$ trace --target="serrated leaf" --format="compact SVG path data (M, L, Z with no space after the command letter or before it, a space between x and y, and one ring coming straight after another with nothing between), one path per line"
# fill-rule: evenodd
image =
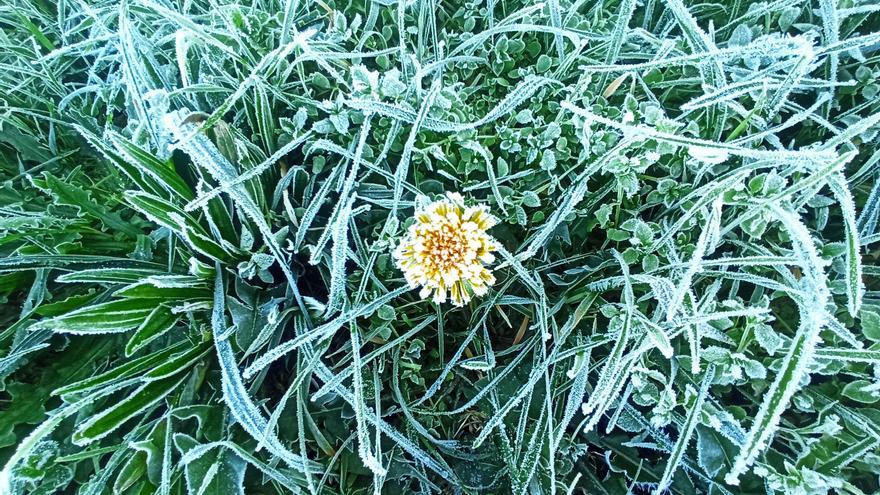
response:
M772 356L783 346L784 342L782 338L776 334L776 333L771 326L760 324L755 326L754 333L757 341L760 346L765 349L770 356Z
M701 425L697 425L697 456L699 464L706 472L710 476L714 477L723 470L730 467L730 461L723 445L724 440L711 429Z
M109 230L121 232L133 237L140 235L142 231L120 217L118 213L112 211L107 207L95 200L89 192L72 183L64 182L48 172L44 172L42 181L35 182L53 195L57 203L74 207L83 215L87 215L101 221Z

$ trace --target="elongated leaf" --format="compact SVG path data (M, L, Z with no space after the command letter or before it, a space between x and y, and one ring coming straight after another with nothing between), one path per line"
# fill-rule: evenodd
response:
M821 348L816 351L816 359L825 359L831 361L842 361L873 364L880 364L880 350L865 350L841 348Z
M149 276L161 273L159 269L139 268L96 268L75 271L63 274L56 278L56 282L69 283L108 283L112 284L123 283L132 283L137 282Z
M745 444L734 461L732 469L725 476L725 482L736 485L740 477L754 461L760 452L766 449L791 398L799 388L802 379L813 358L819 333L824 324L823 308L829 293L826 285L823 267L807 230L794 215L779 208L775 208L774 212L791 234L795 250L803 260L803 268L813 286L813 299L800 308L800 324L773 382L768 390L755 418Z
M709 366L703 378L699 391L697 391L695 400L679 432L679 436L673 448L662 477L655 490L654 494L658 495L666 491L679 464L687 449L696 427L699 423L703 408L703 404L705 400L710 386L714 377L714 366Z
M151 220L179 235L187 244L195 250L211 258L226 260L230 259L230 252L211 238L197 222L180 208L168 201L144 192L126 191L125 197L133 207Z
M110 132L107 136L117 149L118 153L143 174L151 177L167 191L186 200L192 199L193 194L191 188L187 185L169 162L164 162L148 151L141 148L124 137L114 132Z
M267 423L261 412L250 398L238 370L238 366L228 339L221 337L226 333L225 312L225 295L221 269L218 263L213 302L212 319L212 324L214 339L214 346L217 353L222 374L223 397L232 415L241 426L255 439L261 440L268 450L281 459L291 468L301 472L307 469L307 460L289 451L274 434L267 433Z
M87 445L108 435L120 427L128 420L141 414L160 401L180 384L187 375L182 375L144 384L130 395L121 401L90 418L78 425L71 438L74 444L81 446Z
M164 362L176 353L183 351L188 347L187 342L180 342L166 348L136 359L130 360L116 367L92 377L61 387L53 391L53 395L59 395L67 401L75 394L80 394L133 377L138 378L144 371Z
M115 292L113 296L129 299L145 299L156 300L157 304L163 301L182 300L209 300L211 295L210 290L201 283L195 284L191 287L181 286L158 286L153 282L147 279L147 281L135 283L122 288Z
M210 349L209 342L203 342L197 345L192 346L184 352L179 353L172 356L164 362L150 370L143 375L143 381L148 382L161 380L179 373L185 372L191 370L194 365L205 356Z
M851 316L856 317L861 307L864 285L862 279L862 263L860 253L860 242L857 224L855 205L847 184L842 174L835 174L829 180L829 185L841 207L845 230L846 240L846 256L845 260L846 268L847 307Z
M125 352L126 356L130 356L157 338L159 338L174 327L178 320L179 316L172 313L171 309L167 306L163 305L159 305L147 316L129 340L125 348Z
M155 302L148 299L124 299L93 305L53 318L40 321L34 325L33 329L47 329L58 333L87 334L121 333L138 327L156 306Z

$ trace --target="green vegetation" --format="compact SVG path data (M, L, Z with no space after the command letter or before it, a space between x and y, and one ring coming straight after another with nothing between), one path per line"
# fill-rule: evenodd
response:
M880 243L880 7L870 0L581 1L441 0L10 0L0 10L0 494L372 494L377 493L546 494L702 493L871 494L880 490L880 303L877 261ZM461 307L419 298L392 256L419 207L452 191L497 216L494 286Z

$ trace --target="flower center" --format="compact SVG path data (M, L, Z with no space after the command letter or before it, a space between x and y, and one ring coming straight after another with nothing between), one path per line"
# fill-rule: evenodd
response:
M439 228L429 229L424 233L423 241L425 248L425 253L426 259L429 265L441 271L445 271L457 265L466 259L469 250L468 245L468 241L463 234L460 229L454 228L448 224L442 224Z

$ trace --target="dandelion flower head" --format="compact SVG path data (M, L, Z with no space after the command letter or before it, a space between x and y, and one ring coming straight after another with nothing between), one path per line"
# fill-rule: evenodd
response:
M426 298L433 293L433 300L437 303L443 303L449 298L455 306L464 306L474 295L483 296L496 279L486 266L494 261L493 251L497 250L497 243L486 231L498 222L485 205L465 206L462 196L457 193L447 193L445 198L431 203L415 212L415 220L394 252L394 256L398 267L402 270L407 281L412 288L421 287L420 297Z

